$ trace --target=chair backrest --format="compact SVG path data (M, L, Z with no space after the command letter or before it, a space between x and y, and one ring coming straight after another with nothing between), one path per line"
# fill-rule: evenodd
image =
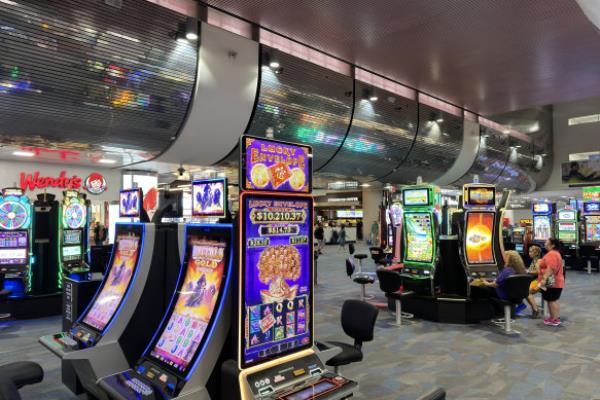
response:
M597 248L593 245L580 245L580 255L583 257L592 257L597 255L595 252L595 248Z
M378 261L382 259L385 255L382 249L378 247L370 247L369 249L371 256L374 261Z
M353 255L355 252L355 247L353 243L349 243L348 246L349 251L350 255Z
M507 277L505 281L503 287L504 291L507 296L509 301L513 303L519 303L528 296L529 292L529 288L531 281L535 278L528 274L518 274Z
M378 268L376 272L378 279L380 288L383 292L388 293L393 293L399 290L402 284L402 280L401 276L398 272L390 270L383 268Z
M355 264L353 259L352 256L351 256L346 259L346 272L348 276L348 277L352 277L353 273L354 275L355 268Z
M373 340L373 336L375 324L379 312L378 308L373 305L363 301L357 300L346 300L342 307L341 322L344 332L355 340L355 347L360 348L363 342Z

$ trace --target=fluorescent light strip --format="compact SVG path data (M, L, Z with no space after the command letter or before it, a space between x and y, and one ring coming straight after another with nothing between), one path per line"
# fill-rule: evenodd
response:
M27 157L31 157L35 156L35 153L26 151L15 151L12 153L14 156ZM1 1L3 0L0 0Z
M98 160L99 163L108 164L112 164L116 163L116 160L112 159L107 159L103 158Z
M140 41L140 40L126 35L111 31L107 31L107 34L117 37L127 40L137 43L141 42Z
M568 125L571 126L585 124L595 123L600 122L600 114L592 114L594 115L589 115L571 118L568 119Z

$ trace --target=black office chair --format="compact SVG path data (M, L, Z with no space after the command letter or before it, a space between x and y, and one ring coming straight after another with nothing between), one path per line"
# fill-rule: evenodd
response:
M356 268L352 257L348 257L346 260L346 270L347 276L353 280L357 284L361 285L361 300L364 301L373 298L373 296L367 297L366 292L366 284L372 284L376 281L372 274L364 273L355 273Z
M395 304L395 321L394 325L398 326L402 326L402 318L411 319L415 316L409 313L403 313L402 310L401 303L404 298L414 295L414 292L410 291L404 292L399 292L402 285L402 276L396 271L379 268L376 272L380 288L386 295L386 297L393 299Z
M596 252L596 246L592 245L580 245L579 251L580 257L587 260L587 273L591 275L592 267L592 262L595 261L598 269L600 272L600 265L598 265L598 255Z
M43 370L40 365L34 362L26 361L28 362L14 362L0 366L0 400L19 400L22 398L17 390L25 386L41 382L43 380L44 374Z
M372 258L376 265L387 266L388 262L387 261L387 254L381 248L377 247L370 247L369 250Z
M518 335L520 333L512 328L513 321L512 316L514 313L514 307L522 302L529 294L529 286L534 277L528 274L518 274L507 277L506 279L503 288L508 297L507 300L496 298L491 298L492 302L502 307L504 311L504 318L493 320L493 324L502 328L505 334L513 334Z
M342 342L327 342L327 343L341 348L343 351L327 361L325 364L334 368L335 373L339 373L339 367L363 360L363 355L362 348L363 342L373 341L374 329L379 310L374 306L366 302L355 300L346 300L342 306L341 319L342 327L346 335L354 339L354 343L350 344Z

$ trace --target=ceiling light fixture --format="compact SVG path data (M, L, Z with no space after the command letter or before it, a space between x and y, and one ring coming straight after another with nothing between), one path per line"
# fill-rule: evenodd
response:
M278 69L280 67L280 63L277 61L270 61L269 63L269 67L273 69Z
M369 98L369 101L374 102L376 102L378 99L379 98L375 95L371 95Z
M116 160L112 159L109 159L103 158L98 160L99 163L108 164L112 164L116 163Z
M12 153L14 156L25 157L31 157L35 156L35 153L27 151L15 151Z

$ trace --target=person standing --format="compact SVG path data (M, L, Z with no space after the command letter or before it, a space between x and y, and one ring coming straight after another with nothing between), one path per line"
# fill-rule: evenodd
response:
M540 314L540 310L535 299L534 295L540 291L539 287L539 283L537 279L539 272L539 262L541 259L541 248L536 245L531 245L529 248L529 256L531 259L530 267L527 271L527 273L537 278L531 281L529 292L529 296L527 297L527 301L532 309L532 318L535 319L539 318Z
M378 221L373 221L372 226L371 224L370 241L372 246L377 247L379 246L379 239L378 241L379 235L379 226L377 222Z
M323 254L322 250L324 246L324 230L321 223L318 223L314 233L315 239L317 240L317 244L318 254Z
M340 250L341 248L343 252L345 252L346 240L346 234L345 225L343 224L342 223L341 228L339 234L339 240Z
M544 319L544 324L551 326L561 326L559 300L561 296L564 285L563 258L558 250L560 247L560 241L555 238L548 238L545 243L545 247L548 253L538 262L539 268L538 279L539 287L542 292L542 297L548 304L550 316Z

